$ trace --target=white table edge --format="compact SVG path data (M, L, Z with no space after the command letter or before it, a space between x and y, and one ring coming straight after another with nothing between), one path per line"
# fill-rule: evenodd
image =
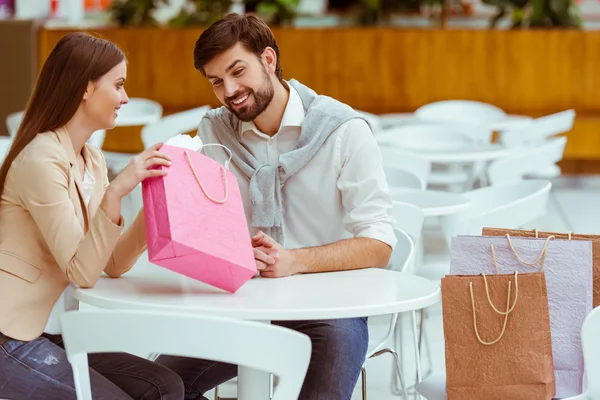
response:
M355 318L394 314L423 309L441 302L441 288L438 286L434 292L415 300L407 301L411 305L405 305L399 306L393 303L381 306L375 306L356 308L350 308L341 312L337 309L335 319ZM163 310L173 311L173 306L157 305L153 305L135 302L116 302L111 300L99 299L94 296L90 296L84 291L87 289L76 289L74 293L74 297L81 302L96 307L104 309L123 310L123 309L136 310ZM301 318L296 317L287 310L273 310L252 312L245 309L239 310L239 314L246 314L242 317L229 316L234 318L257 321L281 321L308 320L305 316ZM219 309L213 311L209 308L187 307L187 309L184 305L178 308L178 312L194 314L202 313L206 315L214 315L223 316L223 311ZM331 319L330 309L320 309L314 311L310 319L311 320ZM264 317L265 312L269 314L269 318Z

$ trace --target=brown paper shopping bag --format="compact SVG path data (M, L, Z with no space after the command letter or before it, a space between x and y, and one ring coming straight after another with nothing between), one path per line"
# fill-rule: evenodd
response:
M554 397L555 391L548 305L544 273L518 274L513 275L485 275L467 276L461 275L447 276L442 279L442 298L444 331L446 352L447 400L548 400Z
M591 241L592 245L593 269L593 308L600 306L600 235L582 234L559 233L545 232L539 232L536 230L518 230L484 227L482 233L485 236L504 236L508 234L513 237L524 237L529 238L533 237L546 238L549 236L553 236L557 239L582 240Z

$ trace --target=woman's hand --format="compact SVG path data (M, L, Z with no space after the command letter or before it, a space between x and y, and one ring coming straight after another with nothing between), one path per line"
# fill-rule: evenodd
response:
M141 182L145 179L151 177L163 176L167 174L167 170L154 169L154 167L161 166L171 166L170 157L165 154L158 151L164 143L157 143L143 152L135 156L125 168L108 186L105 192L101 207L104 209L109 219L115 224L119 224L121 216L121 199L128 194Z
M157 143L141 153L135 156L125 168L109 185L108 189L116 197L122 198L132 191L138 184L147 178L152 177L163 176L167 174L167 170L155 169L153 167L162 166L171 166L170 156L158 151L164 143Z

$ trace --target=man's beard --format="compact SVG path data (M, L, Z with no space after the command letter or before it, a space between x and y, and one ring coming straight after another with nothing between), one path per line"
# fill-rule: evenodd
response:
M251 90L245 94L253 97L254 101L252 105L246 106L242 108L238 109L233 108L231 104L231 100L242 97L237 95L232 99L226 101L230 111L238 118L242 121L247 122L253 121L262 113L263 113L270 104L274 96L274 86L265 70L264 77L262 86L257 91Z

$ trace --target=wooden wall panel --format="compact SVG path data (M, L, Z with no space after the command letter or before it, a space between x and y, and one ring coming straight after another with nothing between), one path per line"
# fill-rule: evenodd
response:
M339 28L335 29L275 29L285 78L297 78L320 93L330 95L358 109L378 113L411 111L428 102L449 99L469 99L492 103L511 113L537 115L575 108L578 114L577 124L570 136L567 157L587 159L600 157L600 31L534 30L511 31L491 30L460 30L361 28ZM151 98L158 101L168 110L175 111L207 104L214 106L219 105L207 81L193 66L192 51L201 29L125 29L107 28L99 31L102 36L119 44L127 54L129 66L126 88L130 96ZM40 41L40 62L44 61L54 44L68 31L42 30ZM109 137L106 146L129 148L139 146L138 132Z

